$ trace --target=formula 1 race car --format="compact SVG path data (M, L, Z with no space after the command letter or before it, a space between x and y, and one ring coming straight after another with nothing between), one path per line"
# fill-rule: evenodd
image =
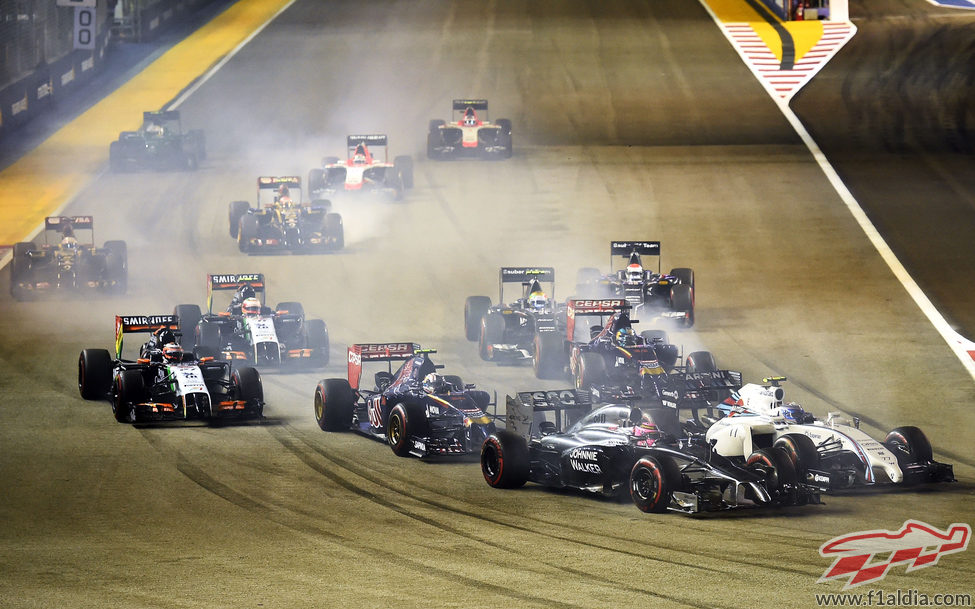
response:
M145 111L143 115L143 124L138 131L125 131L120 134L118 139L110 144L109 158L111 170L117 172L141 168L195 170L206 155L204 131L200 130L183 131L179 111Z
M188 337L193 337L193 343L199 352L227 360L238 360L258 366L278 367L293 366L319 367L327 365L329 358L329 337L325 322L320 319L306 319L302 303L289 301L279 303L274 310L265 305L266 283L263 275L259 273L207 274L207 313L203 314L199 306L194 304L181 304L176 307L174 313L178 317L180 330ZM235 293L225 310L214 312L214 292L231 291Z
M361 192L389 194L396 200L402 199L406 190L413 189L413 159L407 155L396 156L391 164L388 160L387 136L382 134L347 136L347 159L341 162L338 157L324 157L321 168L315 168L309 171L308 186L309 190L314 196Z
M127 249L125 241L115 240L106 241L102 248L95 248L93 232L93 218L89 216L55 216L45 218L44 244L40 245L30 242L16 243L13 248L13 255L10 267L10 293L16 300L26 300L46 294L71 292L78 293L100 292L114 294L125 293L127 285Z
M487 483L494 488L519 488L528 481L559 488L571 488L614 497L628 489L633 502L644 512L674 511L688 513L722 510L745 506L798 505L820 502L817 490L800 482L788 454L780 448L758 450L744 467L714 453L701 438L678 438L661 428L656 417L674 417L669 409L643 409L624 403L610 403L592 410L587 392L567 390L522 392L506 400L506 428L489 436L481 448L481 469Z
M553 267L501 267L499 274L499 304L494 306L488 296L472 296L467 298L465 305L465 332L468 340L478 340L481 359L506 363L531 361L537 378L554 378L563 374L567 362L563 335L565 323L564 305L557 304L554 297L555 272ZM520 297L506 306L504 286L513 283L521 284Z
M344 228L341 214L328 212L332 204L327 200L313 200L310 205L303 204L300 176L262 176L257 179L257 207L252 209L247 201L234 201L229 204L229 235L236 239L241 252L250 253L280 252L311 253L342 249L344 245Z
M692 327L695 319L695 294L694 271L689 268L674 268L667 274L662 274L660 266L660 241L611 241L610 275L602 275L597 268L580 268L577 275L577 296L593 298L625 298L640 315L648 315L655 311L657 317L672 320L682 327ZM654 271L644 268L641 256L657 256L658 270ZM629 261L625 269L613 270L613 261L618 257L624 257Z
M149 316L116 316L116 344L114 360L107 349L84 349L79 356L78 381L81 396L86 400L109 399L117 422L138 423L175 420L200 419L210 422L232 419L253 419L263 417L264 399L261 377L256 369L249 367L233 369L230 363L185 352L178 342L177 320L174 315L153 315ZM141 347L138 359L122 359L123 335L134 332L153 332L152 337Z
M321 380L316 388L314 402L315 417L321 429L328 431L352 430L372 438L387 442L396 455L423 457L439 455L459 455L477 452L483 440L495 431L494 421L486 412L492 401L487 392L479 390L454 375L442 375L436 372L444 366L434 364L430 357L434 350L421 350L416 343L353 344L348 351L348 379L333 378ZM386 363L374 376L375 386L371 390L360 388L363 365L367 363ZM391 369L393 361L405 361L394 374Z
M918 427L906 426L892 429L880 443L859 429L859 420L850 421L836 412L830 413L825 421L816 418L794 402L784 402L783 376L764 379L764 384L747 384L720 406L727 415L718 419L706 430L706 437L718 453L729 458L739 458L761 447L782 446L789 452L801 474L805 474L808 481L829 490L876 484L911 484L955 481L952 465L934 461L930 442Z
M493 123L488 120L488 101L484 99L454 99L452 103L453 115L451 122L440 119L430 119L427 144L427 157L432 160L441 160L466 156L500 159L512 157L512 134L511 121L507 119L499 119Z

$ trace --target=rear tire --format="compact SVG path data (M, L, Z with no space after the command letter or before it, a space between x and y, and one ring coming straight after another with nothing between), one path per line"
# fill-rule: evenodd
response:
M329 362L329 337L326 325L324 321L320 319L312 319L305 322L306 339L305 343L305 347L317 351L315 356L320 366L326 366Z
M690 286L692 290L695 288L694 271L690 268L675 268L670 271L670 275L677 277L680 283L681 284Z
M695 320L694 317L694 290L689 286L681 284L673 287L671 294L671 303L673 311L686 313L686 317L679 322L682 326L688 328L693 326Z
M315 418L320 428L324 431L340 431L348 429L352 424L355 402L355 394L347 380L343 379L325 379L320 381L315 391L314 404Z
M335 250L340 250L344 248L344 228L341 215L337 213L329 213L325 215L324 228L324 234L330 241L329 248Z
M812 439L805 435L798 433L790 433L782 436L775 440L773 447L781 448L788 455L794 466L799 480L805 480L807 472L811 469L818 469L820 461L819 453Z
M468 341L477 341L480 334L481 323L482 319L487 313L491 306L491 298L484 296L471 296L466 299L464 316L465 326L465 334Z
M797 498L794 493L798 480L798 474L792 460L786 450L780 447L774 447L770 449L761 448L753 452L746 461L746 467L759 470L765 475L766 487L773 500L777 500L786 505L793 505L797 503ZM792 492L787 489L791 486Z
M294 301L285 301L277 304L275 311L276 313L281 312L285 312L290 315L298 315L303 321L305 317L303 306L300 302Z
M403 155L394 158L394 170L399 174L404 189L412 189L414 186L413 158L409 156Z
M112 293L123 294L127 291L127 246L125 241L119 240L110 240L105 242L104 248L107 252L106 259L106 278L115 282L111 289Z
M667 511L675 490L679 487L679 474L673 461L664 456L657 457L646 456L637 460L631 470L629 478L630 495L634 503L641 511L649 513L662 513Z
M713 372L718 370L715 360L712 353L705 351L696 351L688 355L685 360L688 372Z
M602 356L596 353L585 352L580 354L579 368L576 377L576 385L577 389L585 390L594 385L602 383L606 379L607 374L605 361Z
M494 312L489 312L482 318L479 339L479 353L482 360L489 361L493 359L492 355L489 351L489 346L495 344L500 344L503 340L505 328L505 322L500 313Z
M500 430L487 437L481 447L480 461L482 473L486 481L491 487L507 489L519 488L527 482L530 472L530 461L528 448L524 438L508 430Z
M195 304L179 304L174 309L174 314L177 318L177 328L181 335L180 344L191 349L196 346L195 335L196 328L202 316L201 308ZM188 345L187 340L192 341Z
M87 400L93 400L105 398L112 383L112 359L108 351L104 349L84 349L79 356L78 384L81 396Z
M229 235L233 238L237 239L241 218L245 216L250 208L248 201L234 201L229 204L228 218L229 216Z
M324 190L326 186L325 173L323 169L316 168L309 171L307 188L310 194L314 192Z
M222 339L219 324L203 321L195 328L196 347L203 347L218 353L222 351Z

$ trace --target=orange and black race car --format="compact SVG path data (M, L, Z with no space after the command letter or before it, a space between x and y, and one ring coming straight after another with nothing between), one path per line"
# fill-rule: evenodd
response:
M116 315L116 340L114 358L107 349L92 348L83 350L79 356L78 383L82 397L89 400L110 399L116 421L132 423L194 419L210 422L238 419L257 419L263 417L264 399L260 374L252 367L233 368L231 363L185 351L179 343L178 321L175 315ZM149 340L141 346L137 359L123 358L123 338L126 333L152 333Z

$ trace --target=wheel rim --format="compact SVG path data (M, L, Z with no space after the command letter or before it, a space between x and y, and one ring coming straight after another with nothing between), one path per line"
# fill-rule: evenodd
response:
M389 441L392 446L399 446L402 440L403 434L401 428L401 418L398 413L392 413L390 417L388 436L389 436Z
M78 382L79 390L83 392L84 384L85 368L84 363L84 359L82 358L79 363Z
M484 473L491 482L497 481L500 474L502 462L498 451L494 445L489 442L484 446L484 458L482 462L484 466Z
M324 397L320 391L316 391L314 407L315 411L316 418L318 421L322 421L324 417L325 404L324 403Z
M631 490L641 501L651 505L655 504L659 489L659 482L655 470L651 469L651 466L644 464L634 474L631 484Z

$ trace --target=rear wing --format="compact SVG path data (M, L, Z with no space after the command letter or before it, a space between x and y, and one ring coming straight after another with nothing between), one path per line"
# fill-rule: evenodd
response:
M116 359L121 359L122 348L123 344L123 335L129 333L150 333L160 329L169 329L174 331L178 330L178 321L176 315L153 315L147 316L143 315L121 316L117 315L115 319L116 331Z
M164 121L171 120L180 121L180 114L178 110L171 110L167 111L143 111L143 121L156 120L162 120Z
M554 414L555 431L561 432L592 409L592 402L588 391L573 389L563 389L561 390L550 390L519 392L514 396L506 395L506 428L526 439L530 438L536 419L536 414L550 412Z
M664 406L678 410L690 410L694 420L699 420L700 409L706 410L710 416L715 404L721 402L731 391L736 391L742 387L743 377L741 372L728 370L716 370L704 372L694 372L678 371L668 375L668 388L662 392L662 401Z
M347 147L352 150L361 143L367 146L388 146L388 137L384 134L368 134L366 135L347 135Z
M73 231L82 230L91 230L92 244L94 243L93 230L93 216L85 216L56 216L46 217L44 222L45 234L45 242L47 245L48 231L54 231L60 233L64 236L76 236Z
M353 344L348 349L348 378L350 386L354 389L358 390L362 371L362 365L364 361L372 362L381 361L389 362L406 360L412 357L420 348L420 344L409 342L383 343Z
M520 283L523 287L527 287L533 280L540 282L550 283L552 292L549 296L554 299L554 292L555 272L554 267L501 267L499 273L499 300L503 301L503 290L504 284L513 283Z
M257 293L261 294L261 300L263 305L266 285L263 274L259 273L244 273L240 274L207 274L207 310L212 313L213 291L219 291L235 290L244 285L250 285Z
M574 342L575 330L575 320L577 316L606 316L628 311L631 307L630 303L623 299L569 299L567 303L567 338L570 342Z
M629 258L634 252L640 256L656 256L658 259L658 273L660 272L661 264L661 246L659 241L633 241L613 240L611 243L611 252L610 267L612 272L613 266L613 261L618 257L622 257Z
M488 100L484 99L454 99L452 102L452 110L457 111L465 111L468 107L472 108L476 111L488 111Z
M301 189L301 178L297 176L262 176L257 178L257 184L258 190L273 189L278 189L281 185L291 188Z

